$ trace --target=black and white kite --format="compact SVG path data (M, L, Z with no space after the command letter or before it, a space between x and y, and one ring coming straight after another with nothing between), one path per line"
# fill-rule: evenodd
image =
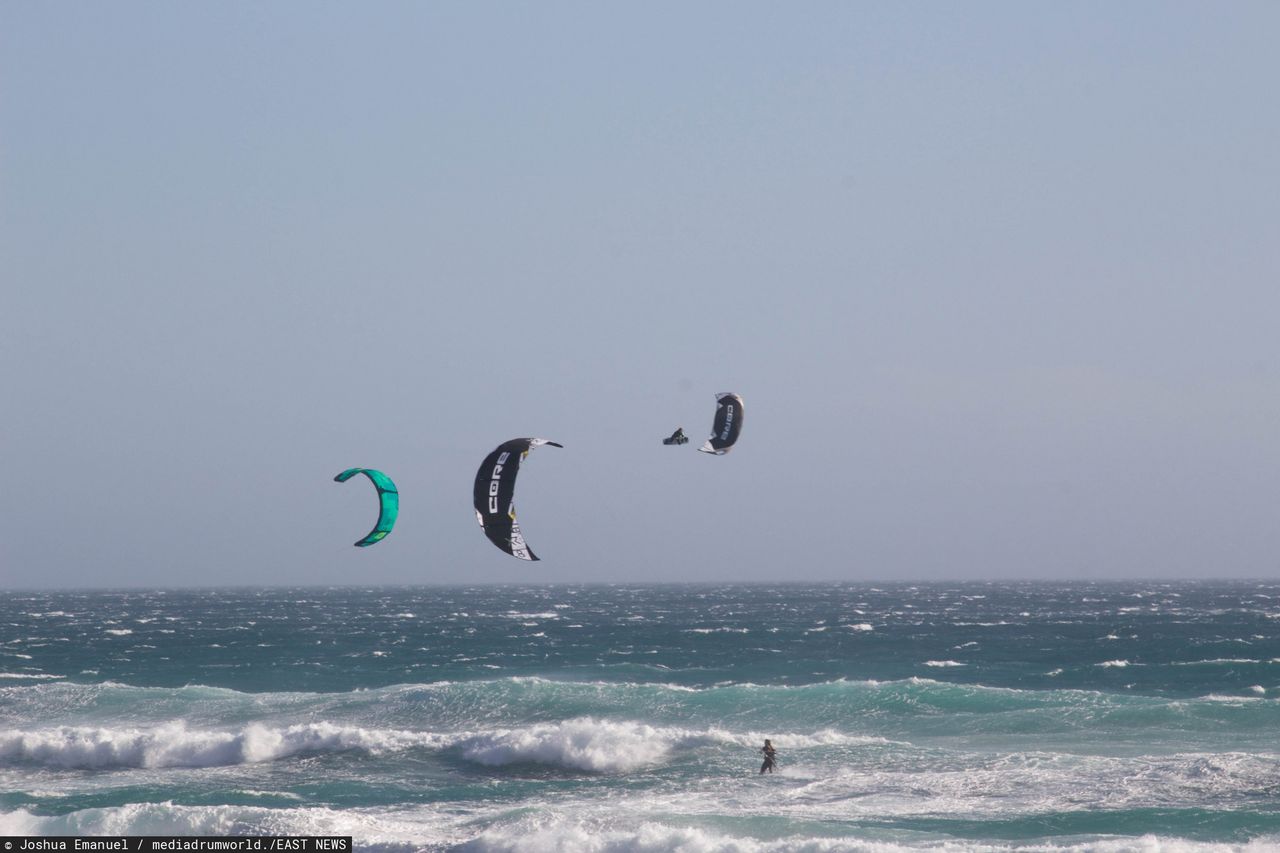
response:
M725 392L716 395L717 403L712 434L698 451L720 455L726 454L738 440L742 428L743 418L743 400L738 394Z
M563 447L559 443L540 438L518 438L502 443L484 459L476 475L473 492L474 506L478 522L491 542L507 553L522 560L535 561L539 559L526 544L517 521L513 502L515 483L521 462L533 448L544 444L556 447Z

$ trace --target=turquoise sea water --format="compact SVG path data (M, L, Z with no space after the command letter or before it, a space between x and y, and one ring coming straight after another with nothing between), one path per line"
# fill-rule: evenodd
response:
M1280 850L1280 583L1006 583L290 589L65 593L10 592L0 597L0 834L350 833L364 849L489 851L1186 850ZM758 748L768 736L779 750L778 773L760 777Z

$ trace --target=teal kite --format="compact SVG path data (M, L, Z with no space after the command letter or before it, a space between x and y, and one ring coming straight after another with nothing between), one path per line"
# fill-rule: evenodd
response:
M354 468L345 470L333 478L341 484L357 474L365 474L376 488L380 501L380 512L376 525L363 539L353 544L358 547L364 547L377 543L387 536L392 529L397 518L399 505L398 491L393 481L382 472L374 469Z

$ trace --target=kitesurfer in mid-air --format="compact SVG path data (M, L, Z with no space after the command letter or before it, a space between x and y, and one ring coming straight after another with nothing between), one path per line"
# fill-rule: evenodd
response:
M772 773L775 765L776 751L769 739L765 739L764 744L760 751L764 756L764 760L761 766L760 773L762 776L766 771Z
M687 443L688 439L683 432L683 427L678 427L672 434L671 436L663 440L663 444L668 445L679 445Z

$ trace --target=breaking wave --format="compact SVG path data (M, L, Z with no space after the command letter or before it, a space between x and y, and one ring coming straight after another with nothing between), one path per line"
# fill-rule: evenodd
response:
M0 732L0 764L31 764L63 768L88 769L123 767L214 767L272 761L300 754L357 750L376 753L418 746L438 747L445 741L439 735L392 730L373 730L322 722L277 728L253 723L237 731L205 731L189 729L182 721L157 727L117 729L63 726L50 729Z
M707 746L728 745L751 749L757 748L767 735L762 732L731 732L719 729L694 730L645 724L632 721L613 721L581 718L565 721L483 733L462 739L457 745L466 759L488 766L533 763L598 773L622 773L661 763L672 753ZM882 738L848 735L828 730L812 734L773 734L774 739L790 748L803 748L808 746L888 742Z

